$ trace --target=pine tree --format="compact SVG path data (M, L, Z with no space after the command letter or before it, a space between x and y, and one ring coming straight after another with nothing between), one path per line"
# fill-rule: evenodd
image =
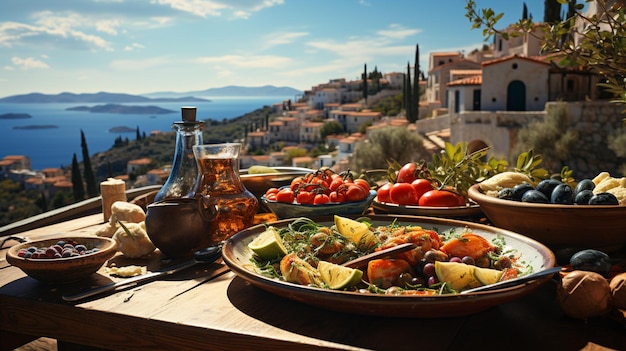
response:
M79 167L77 159L75 152L73 155L71 173L71 183L72 181L73 194L75 202L81 201L85 199L85 191L83 181Z
M90 197L94 197L98 196L98 188L96 184L96 180L91 164L87 145L83 130L81 128L81 145L83 160L84 172L84 176L86 184L87 195Z
M420 91L419 80L420 72L419 67L420 69L419 62L419 44L417 44L416 47L414 67L414 72L412 98L412 104L413 110L412 115L413 119L412 122L414 122L418 119L419 113L419 101Z

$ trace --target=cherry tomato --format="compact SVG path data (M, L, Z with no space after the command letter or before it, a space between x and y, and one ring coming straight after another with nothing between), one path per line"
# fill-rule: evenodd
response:
M362 187L354 184L349 184L345 193L345 197L346 201L352 202L364 200L367 196L368 195Z
M405 164L398 172L396 180L396 183L411 183L416 179L416 174L417 164L413 162L412 162Z
M317 205L321 204L325 204L331 201L328 195L321 193L323 194L319 194L315 195L313 202L313 204Z
M276 193L276 201L279 202L291 203L294 201L295 197L294 192L289 188L285 188L280 190Z
M395 183L391 188L389 192L390 198L392 203L403 205L417 205L419 200L416 191L411 184L407 183Z
M294 178L290 184L290 189L293 191L295 191L302 186L302 185L305 181L304 177L300 176L297 176L299 177Z
M443 190L436 189L425 192L419 200L419 206L436 207L454 207L461 206L465 205L465 199L460 195L452 191L448 190Z
M364 189L366 193L369 193L370 189L370 185L369 184L365 179L362 179L358 178L360 179L356 179L352 182L356 185L360 186Z
M330 202L346 202L345 197L343 193L335 191L334 191L329 194L329 198Z
M311 192L305 191L299 191L296 196L296 201L301 204L312 204L315 196L315 194Z
M391 183L387 183L383 185L377 190L377 201L379 202L390 203L391 201L390 195L389 193L392 185Z
M411 183L411 185L416 191L418 198L418 199L425 193L433 189L431 182L429 180L420 178L415 180Z
M269 188L266 192L265 195L276 194L279 190L278 188L272 187L273 188Z
M277 198L276 193L269 193L271 194L266 194L265 197L267 200L272 201L278 201L276 200Z
M339 178L334 178L330 184L329 187L331 191L336 191L343 183L344 185L343 178L342 180L340 176Z

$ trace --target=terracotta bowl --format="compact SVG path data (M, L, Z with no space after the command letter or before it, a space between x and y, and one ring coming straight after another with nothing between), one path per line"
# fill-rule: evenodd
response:
M469 189L468 194L471 199L476 202L493 225L516 232L534 239L546 245L555 251L567 249L571 251L590 248L611 252L621 249L626 243L626 236L623 232L626 221L626 206L584 205L564 205L527 203L500 199L486 195L481 191L478 183Z
M40 281L48 283L66 283L78 281L89 277L103 266L104 263L115 255L117 251L117 242L113 239L104 237L88 236L68 236L27 242L13 246L7 251L6 258L8 263L19 268L31 277ZM61 240L70 239L86 246L88 250L98 247L98 251L78 256L63 258L51 258L47 259L37 258L25 258L18 256L19 249L28 249L29 247L42 248L47 248Z
M314 218L323 216L334 215L346 216L351 215L359 215L364 213L369 207L376 194L372 189L366 200L355 202L331 203L320 205L313 205L290 203L271 201L264 196L261 199L264 204L280 219L303 217Z

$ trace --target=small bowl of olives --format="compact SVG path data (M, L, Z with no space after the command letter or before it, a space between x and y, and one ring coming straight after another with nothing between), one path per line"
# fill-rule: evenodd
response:
M540 183L536 186L528 185L522 190L523 185L509 190L506 194L501 191L498 197L486 194L477 183L468 190L469 198L478 203L483 212L492 224L498 227L516 232L536 240L551 248L556 253L560 250L569 250L595 249L607 252L617 251L626 245L626 236L622 234L626 210L626 206L616 204L615 199L607 195L595 196L587 192L577 197L584 189L568 188L554 182ZM541 194L545 187L551 188L550 195Z
M69 236L56 238L28 241L11 247L6 254L6 259L8 263L19 268L29 276L42 282L55 284L75 282L87 278L97 271L111 258L117 253L117 242L113 239L105 237L89 236Z

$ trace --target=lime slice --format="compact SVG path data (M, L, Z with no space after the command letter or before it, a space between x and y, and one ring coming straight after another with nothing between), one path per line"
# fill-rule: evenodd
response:
M322 281L329 286L329 288L334 290L347 288L355 285L360 282L363 274L362 270L350 268L324 261L320 261L317 268L320 274Z
M475 279L483 285L488 285L493 284L499 281L502 276L503 272L499 270L487 268L475 267L474 270L474 275Z
M335 225L339 233L353 243L358 245L362 245L368 247L372 246L377 243L377 239L374 234L370 231L369 226L365 223L357 221L352 219L339 216L335 215L334 220Z
M435 270L437 277L440 282L445 282L453 289L457 291L461 291L465 289L480 286L481 284L474 276L474 271L476 266L455 262L451 262L435 261Z
M279 173L279 171L273 168L265 166L258 165L254 165L248 168L248 174L262 174L275 173Z
M268 260L283 257L288 252L282 241L282 239L277 231L274 227L270 227L263 232L247 245L249 249L250 249L261 258Z

